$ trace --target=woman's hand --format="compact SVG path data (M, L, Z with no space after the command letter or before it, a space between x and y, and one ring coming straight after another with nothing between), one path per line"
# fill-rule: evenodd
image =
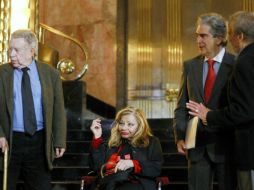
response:
M116 164L115 169L115 173L118 171L124 171L130 168L134 167L133 161L131 160L126 160L120 159L122 160L118 160L120 161Z
M94 138L100 138L102 136L102 132L101 123L100 124L101 120L102 119L98 118L94 120L93 121L91 127L90 125L90 130L93 132Z

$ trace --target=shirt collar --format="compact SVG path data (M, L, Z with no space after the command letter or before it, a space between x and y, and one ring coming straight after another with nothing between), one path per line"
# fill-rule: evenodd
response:
M214 57L212 59L217 62L220 63L222 62L224 54L225 54L225 48L221 48L221 49L218 54ZM205 63L208 59L206 56L204 61Z
M35 61L33 58L31 65L30 63L28 66L28 67L30 70L34 70L36 66Z
M31 63L31 65L30 63L27 67L29 68L29 71L36 69L36 63L34 59L33 59ZM20 71L21 73L21 69L19 68L14 68Z

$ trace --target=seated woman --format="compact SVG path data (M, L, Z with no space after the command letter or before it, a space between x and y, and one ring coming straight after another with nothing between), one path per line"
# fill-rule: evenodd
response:
M130 173L128 179L120 183L110 184L98 189L115 190L155 190L156 188L155 178L160 175L163 159L162 151L160 143L158 139L152 135L151 130L143 113L140 109L136 109L132 107L128 107L119 111L116 116L113 128L111 130L111 134L108 142L105 142L102 136L102 128L100 123L101 119L95 119L90 128L94 135L92 143L91 158L91 166L94 171L100 173L102 166L104 169L104 176L115 175L119 172L125 171Z

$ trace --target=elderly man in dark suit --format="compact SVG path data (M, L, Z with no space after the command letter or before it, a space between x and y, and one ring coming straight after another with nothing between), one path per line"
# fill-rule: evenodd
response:
M38 50L38 42L35 34L28 30L17 30L11 36L9 47L9 55L11 63L0 65L0 148L4 151L8 146L10 156L8 168L8 182L7 184L8 190L15 190L18 178L21 174L27 189L42 190L51 189L51 177L50 172L54 158L59 158L64 154L66 145L66 119L63 98L62 83L58 71L48 65L35 60L35 56ZM3 153L0 157L1 166L3 162Z
M207 126L204 128L210 128L214 125L225 125L231 128L235 133L235 158L237 166L237 173L239 190L254 190L254 110L254 67L254 12L237 12L231 16L229 22L229 40L236 53L238 54L234 71L230 82L229 95L229 100L230 104L222 110L209 111L200 101L196 100L199 103L192 102L186 106L191 110L189 114L197 116L202 119ZM213 110L215 109L206 104L209 109Z
M225 47L227 42L226 37L227 33L227 29L225 21L222 16L215 13L209 13L198 16L196 32L197 40L197 45L200 51L200 55L190 60L184 62L179 94L177 106L175 110L174 127L175 136L177 147L179 153L187 156L189 166L188 173L188 182L189 190L211 190L212 188L214 176L217 176L219 190L233 190L233 183L230 170L231 164L229 157L231 153L232 134L226 130L222 130L215 127L209 130L202 126L202 122L198 122L195 147L187 150L185 144L185 136L188 122L191 118L186 107L186 103L190 100L201 102L214 109L222 108L227 105L227 90L226 90L229 77L232 71L234 60L234 56L225 51Z

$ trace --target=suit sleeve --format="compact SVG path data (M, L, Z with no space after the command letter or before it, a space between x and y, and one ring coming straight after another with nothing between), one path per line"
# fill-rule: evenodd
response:
M91 146L90 150L89 159L89 165L92 170L96 172L100 172L100 170L102 166L106 161L107 144L104 140L103 142L99 144L101 145L99 147L95 148Z
M62 81L58 72L57 73L55 76L54 87L53 91L54 89L53 116L53 125L52 123L53 131L54 143L54 147L66 148L66 134L67 130L66 123L66 115L64 106L64 102L62 85Z
M207 117L208 124L217 124L219 125L224 124L228 126L236 126L240 124L248 123L254 120L253 112L254 108L254 103L253 99L254 95L253 85L254 77L254 71L253 56L247 59L241 60L241 58L239 59L235 69L233 75L230 86L230 95L229 93L230 102L229 106L221 110L212 111L208 112Z
M6 104L5 100L4 96L5 98L3 87L3 81L1 76L0 79L0 137L6 137L6 136L4 132L2 124L1 126L2 121L4 118L3 114L4 110L4 105Z
M186 102L190 101L189 100L188 92L187 87L187 75L188 71L186 61L183 65L183 70L182 72L180 85L179 92L177 100L177 105L175 110L174 113L173 127L174 131L175 141L182 140L186 139L185 138L185 133L189 115L188 116L188 111L186 107Z
M146 160L139 160L137 159L141 167L141 172L139 175L152 178L156 177L160 175L163 162L163 157L161 145L158 138L154 137L152 137L148 147L148 156Z

